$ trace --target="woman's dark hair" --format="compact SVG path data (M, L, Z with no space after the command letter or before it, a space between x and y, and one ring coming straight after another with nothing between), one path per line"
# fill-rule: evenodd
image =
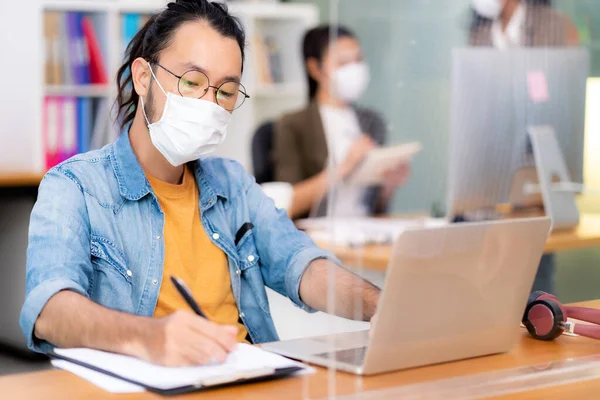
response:
M135 59L141 57L151 63L157 63L161 52L170 45L173 35L182 24L193 21L203 21L225 37L234 38L239 45L242 57L242 66L244 61L245 35L240 21L229 13L226 5L205 0L178 0L168 3L165 10L151 17L127 46L124 63L119 69L117 75L118 92L117 97L117 105L122 129L135 118L139 97L133 88L130 67Z
M474 9L471 9L472 16L471 19L470 30L471 34L475 34L481 25L490 22L491 20L478 14ZM522 0L522 2L528 5L541 6L545 6L552 7L552 0Z
M309 59L312 58L316 59L320 64L332 38L338 38L345 37L356 38L355 34L349 29L343 26L321 25L308 31L303 38L303 56L309 87L309 100L312 100L316 94L318 87L318 83L311 77L306 64Z

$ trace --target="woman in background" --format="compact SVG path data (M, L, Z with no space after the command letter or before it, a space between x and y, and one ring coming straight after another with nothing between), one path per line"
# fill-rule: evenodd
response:
M569 17L553 9L551 0L472 0L472 6L474 13L470 35L470 44L474 46L492 46L499 49L505 49L517 47L541 47L564 46L577 46L579 42L578 32L574 24Z
M294 219L305 217L315 206L324 204L322 200L328 189L329 179L327 172L327 162L333 162L336 166L336 187L334 213L339 216L361 216L385 212L389 201L396 189L406 181L409 173L408 166L402 165L386 174L385 184L381 187L366 188L346 185L343 182L371 149L384 143L386 135L386 124L380 116L373 111L354 105L369 84L369 70L363 59L360 45L356 37L347 27L326 25L315 28L307 32L303 41L303 54L309 86L309 105L302 110L283 116L275 125L274 152L275 181L292 183L294 190L293 202L287 213ZM318 214L323 215L322 207Z
M551 0L472 0L473 16L469 41L472 46L488 46L503 50L521 47L554 47L577 46L579 42L578 33L574 24L569 17L553 9ZM544 254L540 262L533 286L532 291L541 290L550 293L556 294L555 279L556 266L554 254Z

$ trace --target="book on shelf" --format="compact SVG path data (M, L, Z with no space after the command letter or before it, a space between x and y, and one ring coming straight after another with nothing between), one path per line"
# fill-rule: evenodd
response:
M44 15L44 37L45 83L49 85L71 85L104 84L108 83L108 72L95 23L93 13L46 11Z
M100 148L114 139L117 135L112 131L115 127L111 124L110 105L108 98L102 98L59 96L48 96L44 99L43 108L43 120L42 129L46 170L77 154Z
M284 79L283 74L281 49L277 40L276 37L269 35L263 35L259 32L255 34L253 41L253 49L255 54L257 74L258 81L263 84L283 83Z
M126 50L128 45L134 37L141 27L141 14L130 13L126 13L121 16L121 53L124 57L126 54Z
M131 13L125 13L121 15L121 24L120 22L121 30L121 53L125 58L126 50L128 45L137 33L146 23L150 19L151 15L147 14Z

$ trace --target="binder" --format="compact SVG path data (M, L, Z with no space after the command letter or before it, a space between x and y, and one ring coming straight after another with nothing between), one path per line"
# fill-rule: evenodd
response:
M99 149L109 142L107 140L108 131L110 127L110 108L108 98L99 98L95 107L93 129L90 141L90 150Z
M79 13L75 12L66 12L66 29L68 48L68 60L69 64L68 67L71 71L72 79L72 83L79 85L85 84L85 62L83 54L82 38L80 35L80 20Z
M59 147L59 135L62 125L60 105L60 98L54 97L47 97L44 99L43 118L43 137L44 151L46 163L46 169L49 169L55 166L59 161L59 155L58 151Z
M98 84L108 84L108 75L104 58L96 30L92 20L89 16L83 16L81 23L83 35L86 43L87 56L89 61L89 83Z
M81 153L89 151L92 132L92 98L78 98L77 101L77 153Z
M91 84L90 69L90 62L88 45L83 29L83 22L84 14L77 11L75 18L76 23L75 28L77 48L78 60L79 61L78 68L80 69L79 74L81 78L81 84Z
M126 55L126 50L128 45L139 30L141 21L141 15L128 13L122 16L121 25L122 52L123 55Z
M77 99L70 97L64 97L61 102L62 118L62 130L59 131L59 148L60 160L61 162L71 157L77 153L78 146L77 135L78 126L77 121Z
M68 85L75 83L74 78L72 64L72 60L75 56L71 47L71 43L69 39L69 34L68 30L70 14L73 13L61 13L60 15L58 27L59 27L59 44L61 57L62 71L62 83Z
M179 368L170 368L151 365L142 361L126 356L87 349L55 349L49 353L51 358L64 360L83 367L142 387L149 391L162 395L175 395L226 387L236 385L277 379L282 378L306 369L303 364L286 359L280 356L250 345L239 344L245 363L254 362L258 365L260 361L253 361L265 357L269 358L272 362L261 364L265 366L235 370L229 361L223 366L218 365L201 367ZM211 368L220 372L213 374L207 373ZM167 374L176 378L164 378ZM190 374L189 369L199 372ZM149 374L142 377L144 371Z
M45 80L46 84L58 85L63 83L62 68L62 62L61 58L62 52L60 38L60 30L61 15L59 12L47 11L44 15L45 59Z

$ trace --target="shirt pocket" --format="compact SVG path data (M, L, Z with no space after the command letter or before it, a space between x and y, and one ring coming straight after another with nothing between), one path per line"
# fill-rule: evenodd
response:
M132 283L132 272L125 267L127 265L124 254L111 241L105 238L97 236L92 236L91 243L91 248L92 264L96 270L100 271L104 274L111 274L105 276L114 276L119 280L127 282L130 286Z
M263 312L270 316L270 310L260 266L260 258L256 247L253 233L249 231L241 239L236 248L239 261L239 273L241 280L241 296L242 303L246 305L250 299L244 291L249 289L252 293L251 299L254 299Z

